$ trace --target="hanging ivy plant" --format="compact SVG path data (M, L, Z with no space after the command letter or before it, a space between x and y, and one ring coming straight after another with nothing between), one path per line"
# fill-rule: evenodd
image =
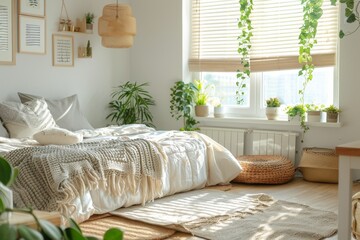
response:
M240 17L238 23L238 27L241 31L241 32L237 39L239 44L238 48L238 52L241 58L240 62L242 66L242 70L237 70L237 80L236 84L237 88L236 93L236 98L237 104L243 104L244 102L246 83L250 78L250 52L251 46L252 28L250 17L253 7L253 0L240 0Z
M357 26L353 31L346 33L342 30L340 30L339 35L340 38L343 38L345 36L350 35L357 31L360 27L360 13L359 15L360 9L360 1L355 5L354 0L340 0L340 4L341 3L346 5L345 10L346 23L353 23L357 22ZM336 6L335 5L337 4L338 0L330 0L332 5Z
M312 61L311 51L313 47L317 42L316 37L318 22L321 17L323 13L322 6L324 0L316 0L318 1L310 0L302 0L301 2L303 6L303 24L300 31L299 40L300 47L299 48L299 63L303 65L298 75L304 79L302 89L299 90L300 100L301 104L305 107L304 96L306 88L309 83L313 78L314 65ZM301 117L301 127L304 133L309 129L305 123L305 111Z

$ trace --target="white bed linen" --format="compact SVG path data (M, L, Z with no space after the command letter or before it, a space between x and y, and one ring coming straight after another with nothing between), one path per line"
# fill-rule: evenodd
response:
M194 189L199 189L211 185L227 183L237 176L241 170L239 163L229 151L208 137L196 132L164 131L156 131L143 125L125 125L123 126L114 126L92 130L81 130L76 132L83 134L86 141L92 141L115 138L130 139L141 138L146 139L155 143L162 154L163 167L162 172L162 194L160 197ZM102 191L98 190L86 191L83 196L75 200L71 211L64 214L70 216L79 222L85 221L93 214L98 214L112 211L118 208L142 203L142 191L139 191L134 194L129 192L119 197L113 197ZM12 150L19 147L32 146L37 143L32 140L7 140L7 143L0 143L0 150ZM5 141L4 139L0 138L0 142Z

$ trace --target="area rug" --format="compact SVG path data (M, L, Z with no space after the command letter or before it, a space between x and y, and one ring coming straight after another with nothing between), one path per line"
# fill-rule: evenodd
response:
M175 230L170 229L145 223L110 215L101 215L99 216L93 217L85 222L81 223L80 227L82 231L85 236L91 236L99 238L97 239L102 239L105 232L110 228L114 227L119 228L124 231L124 239L129 240L155 240L168 238L174 234Z
M335 213L312 208L301 204L284 201L276 201L270 196L262 194L240 196L234 193L215 190L201 190L178 194L160 199L145 206L136 206L120 209L113 212L111 214L156 225L168 227L177 230L191 233L196 236L207 239L218 240L289 240L315 240L329 237L336 233L337 229L337 216Z

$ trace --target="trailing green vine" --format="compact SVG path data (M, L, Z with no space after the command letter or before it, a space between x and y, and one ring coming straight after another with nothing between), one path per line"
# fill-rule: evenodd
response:
M192 114L192 110L194 106L195 100L195 94L197 90L192 82L188 83L184 83L183 81L179 81L170 89L171 91L170 110L171 116L177 120L183 117L183 127L179 130L190 131L199 129L195 125L199 122L193 118Z
M305 91L308 85L313 78L314 65L312 61L311 51L313 47L317 42L316 37L318 22L321 17L323 13L322 6L324 0L302 0L301 2L303 6L303 24L300 31L299 40L300 47L299 48L299 63L303 65L298 75L304 79L302 89L299 90L300 100L301 104L305 107L304 97ZM305 112L300 116L301 122L301 127L304 133L310 128L305 124Z
M352 23L357 22L357 26L353 31L346 33L342 30L339 31L339 37L342 38L345 36L350 35L356 32L360 27L360 13L359 15L360 7L360 1L355 5L354 0L340 0L340 4L341 3L346 5L345 10L346 23ZM339 0L330 0L332 5L334 5L335 6L338 1Z
M240 54L241 60L242 70L237 70L237 80L236 84L237 88L236 93L236 98L237 104L243 104L244 102L246 83L250 78L250 52L251 46L252 28L250 17L253 7L253 0L240 0L240 17L238 23L238 27L241 31L241 32L237 39L239 43L238 52Z

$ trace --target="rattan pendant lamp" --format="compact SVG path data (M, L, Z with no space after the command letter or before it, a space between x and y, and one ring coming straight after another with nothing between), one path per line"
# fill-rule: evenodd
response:
M134 37L136 33L136 19L132 15L131 7L126 4L119 4L117 0L116 4L105 5L103 9L103 16L100 17L98 21L98 30L99 34L102 38L102 46L109 48L128 48L132 46Z

